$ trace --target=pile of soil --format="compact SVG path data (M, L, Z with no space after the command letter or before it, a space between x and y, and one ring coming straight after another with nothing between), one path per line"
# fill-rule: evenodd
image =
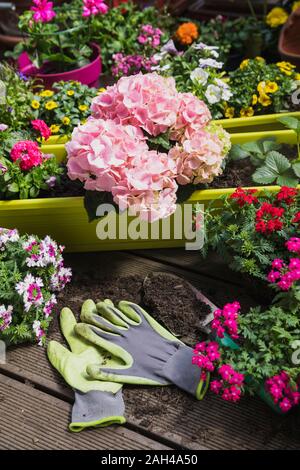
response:
M177 278L177 282L167 273L163 273L151 275L146 278L136 275L101 280L92 277L90 273L83 273L79 276L73 276L73 282L60 294L59 299L58 309L68 306L79 319L81 304L88 298L98 301L109 298L117 305L120 300L127 300L139 304L151 314L155 319L188 345L194 346L204 334L201 328L201 321L212 311L208 305L196 299L195 294L187 282L183 279Z

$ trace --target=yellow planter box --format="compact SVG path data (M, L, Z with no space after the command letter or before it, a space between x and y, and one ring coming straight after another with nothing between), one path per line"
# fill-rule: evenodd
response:
M294 118L300 119L300 111L298 112L294 112L274 114L256 116L250 117L246 117L227 119L218 120L217 122L222 125L224 129L231 133L252 132L271 131L278 130L282 130L286 129L285 126L278 121L279 118L285 116L296 117Z
M117 229L117 236L113 239L99 240L96 233L98 220L89 224L82 197L68 197L62 198L4 201L0 201L0 226L10 228L18 228L21 233L33 233L42 236L49 234L59 242L65 245L67 250L73 252L156 248L178 247L184 246L186 242L185 238L177 239L173 235L168 239L161 239L162 224L170 222L170 231L172 235L175 227L182 223L175 220L173 216L160 222L160 227L156 235L156 239L136 239L130 236L126 239ZM241 134L235 134L231 136L232 143L236 144L273 136L281 143L296 144L295 133L288 131L283 131ZM191 205L198 203L207 204L223 195L232 193L234 188L226 189L211 189L195 191L187 202ZM121 217L112 213L104 221L112 220L115 216L118 229L121 222ZM61 149L56 148L56 155L59 160L63 159ZM278 186L269 186L268 191L278 191ZM146 224L150 234L151 224ZM45 146L44 151L49 151L49 146ZM128 218L129 224L134 219ZM265 189L261 187L257 190Z

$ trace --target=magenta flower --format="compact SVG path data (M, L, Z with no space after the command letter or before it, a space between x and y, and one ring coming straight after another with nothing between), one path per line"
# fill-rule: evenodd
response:
M49 22L57 15L53 9L53 2L49 2L46 0L33 0L34 5L36 6L31 7L31 11L33 11L34 12L33 19L35 22L40 22L44 23Z
M84 17L88 17L92 15L105 14L106 14L108 10L108 6L104 3L104 0L83 0L83 9L82 16Z
M232 302L234 303L229 303L224 306L223 310L217 308L214 312L214 319L211 325L213 330L215 330L216 336L223 339L225 332L234 339L238 339L238 316L240 308L239 302Z
M32 127L39 132L42 137L46 140L51 136L51 130L45 122L45 121L38 119L34 120L32 120L31 123Z

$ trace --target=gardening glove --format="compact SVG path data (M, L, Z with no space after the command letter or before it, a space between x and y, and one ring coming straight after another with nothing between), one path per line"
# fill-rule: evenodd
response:
M77 322L72 312L69 308L65 308L61 311L60 320L61 330L71 350L71 351L56 341L49 342L47 351L50 362L55 367L65 380L75 391L75 401L72 410L72 419L69 429L74 432L78 432L89 427L101 427L108 426L112 424L122 424L126 421L124 417L124 404L121 391L122 385L115 382L94 380L86 374L87 365L91 363L106 364L112 366L121 365L117 358L106 358L107 354L104 350L87 342L76 334L75 329ZM96 304L91 300L87 300L82 307L82 316L91 315L91 312L96 312Z
M123 365L110 367L104 366L96 362L91 362L87 368L87 373L92 379L131 384L156 385L166 385L173 384L193 395L198 399L202 399L203 382L200 378L201 372L198 366L192 364L193 349L185 345L163 327L138 305L125 301L121 301L116 309L108 300L97 304L98 315L88 310L84 310L81 315L81 320L86 323L77 324L75 329L78 334L95 345L106 350L123 361Z

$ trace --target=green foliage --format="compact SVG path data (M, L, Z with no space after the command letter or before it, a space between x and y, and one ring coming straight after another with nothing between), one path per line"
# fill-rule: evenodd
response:
M242 62L239 68L229 73L229 83L233 94L228 104L229 108L232 108L233 117L248 116L260 114L264 114L277 113L289 110L291 103L291 97L292 93L296 88L296 74L291 67L287 69L278 64L268 64L261 58L255 59L248 59ZM226 108L223 113L226 117ZM272 86L267 86L270 82Z
M32 87L33 81L24 77L7 64L3 62L4 63L0 63L0 85L5 86L5 96L0 98L0 124L5 124L15 130L25 128L33 117L33 110L31 107L31 102L33 98Z
M265 311L261 311L261 308L253 308L247 314L239 316L239 334L241 342L240 349L235 350L222 347L222 362L232 364L234 369L247 375L257 384L262 384L267 379L279 373L284 370L288 373L292 380L292 384L295 384L300 372L300 366L292 363L292 356L294 352L293 342L299 340L300 330L300 325L299 306L298 309L298 314L292 313L279 307L274 306Z
M34 102L38 102L39 106L34 113L36 118L44 120L51 129L53 135L63 135L70 136L74 128L85 121L90 114L90 107L92 100L97 94L97 90L75 81L70 81L66 82L62 81L53 85L53 91L47 90L43 90L34 96ZM57 105L52 109L47 109L47 103L52 101Z

